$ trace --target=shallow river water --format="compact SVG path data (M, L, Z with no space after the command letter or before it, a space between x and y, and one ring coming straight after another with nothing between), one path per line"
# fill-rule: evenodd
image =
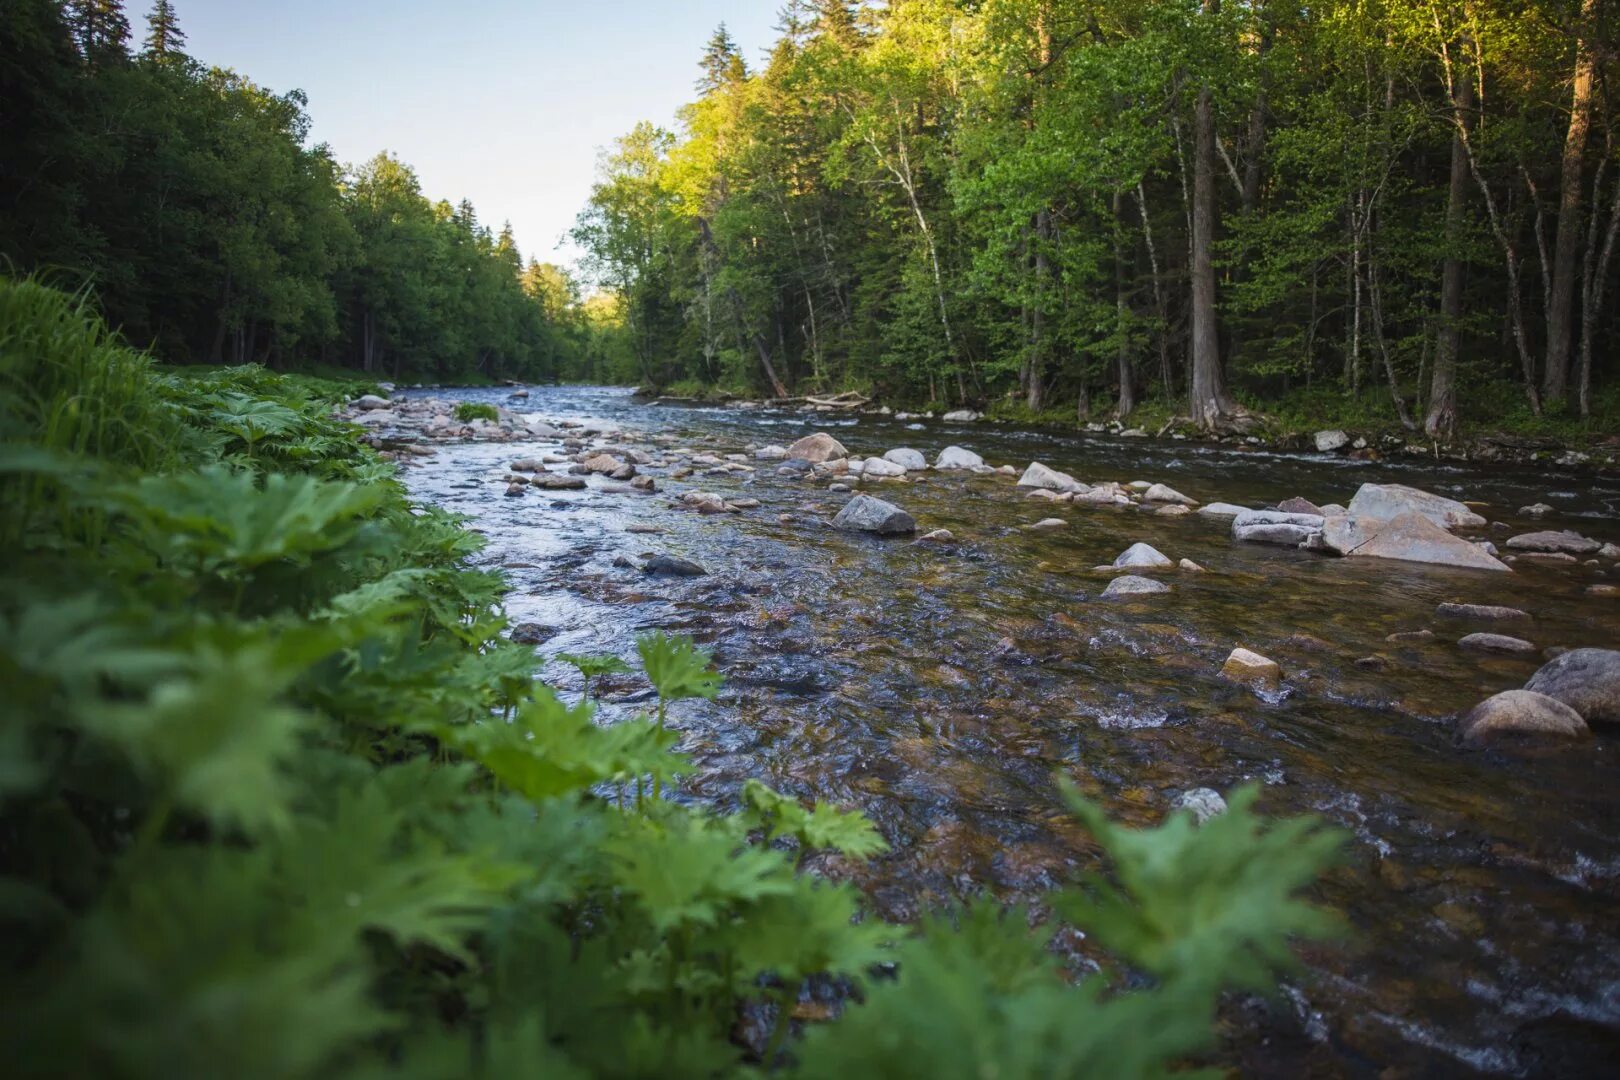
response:
M1278 1076L1573 1075L1610 1072L1620 1060L1620 797L1613 732L1559 750L1464 752L1451 743L1452 719L1486 695L1522 685L1544 658L1471 652L1455 644L1467 632L1500 628L1437 618L1441 601L1515 605L1535 618L1510 631L1544 647L1620 646L1620 599L1585 594L1590 583L1620 580L1620 568L1518 560L1511 575L1332 557L1230 541L1227 521L1031 501L1010 477L926 472L926 482L867 486L957 540L942 546L835 531L825 524L846 497L759 464L756 477L659 478L660 494L559 491L504 498L507 464L548 444L445 443L405 478L416 496L468 515L490 542L482 558L509 576L511 620L556 628L538 654L615 652L633 661L633 635L649 627L690 634L712 651L728 685L719 702L683 702L671 715L699 769L679 796L726 805L746 778L866 811L895 850L863 868L830 861L820 869L858 882L884 917L905 921L929 906L976 893L1026 901L1095 859L1095 850L1061 812L1055 778L1065 775L1127 822L1156 822L1185 790L1261 780L1269 813L1317 812L1353 833L1352 858L1319 886L1319 897L1344 912L1356 933L1349 943L1315 949L1277 1001L1236 1000L1224 1015L1226 1061L1249 1074ZM611 388L533 388L527 402L507 403L507 390L434 392L617 430L677 436L683 445L723 454L827 430L858 455L962 444L996 465L1042 462L1088 481L1163 481L1194 499L1263 507L1293 495L1346 504L1361 482L1400 482L1487 505L1480 512L1517 530L1570 527L1602 540L1620 540L1620 481L1431 464L1393 464L1020 429L646 403ZM1139 539L1209 571L1166 575L1171 594L1098 602L1109 576L1092 571ZM1284 689L1271 700L1217 678L1223 658L1239 645L1279 661ZM690 558L710 570L700 579L650 578L613 560L655 552ZM762 501L744 514L704 516L669 505L685 489ZM603 685L607 718L646 700L646 684L629 677ZM1543 500L1557 511L1540 524L1520 517L1517 507ZM1018 527L1054 515L1071 523L1058 533L1029 533ZM571 668L548 660L547 681L577 691ZM1425 627L1433 640L1392 645L1386 635Z

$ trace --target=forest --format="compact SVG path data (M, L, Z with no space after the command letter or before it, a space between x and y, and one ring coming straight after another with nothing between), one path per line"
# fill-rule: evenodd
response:
M63 288L89 288L112 326L172 363L260 364L277 369L346 368L380 379L466 383L504 378L553 379L588 355L592 313L566 269L522 257L509 227L493 231L470 204L428 199L409 165L384 152L352 169L339 164L324 145L310 145L308 102L299 90L275 93L236 73L208 67L186 56L183 26L169 0L157 2L138 41L119 0L6 0L0 26L0 253L15 272L43 272Z
M1613 427L1618 321L1612 296L1620 201L1614 77L1619 23L1603 0L1335 0L1311 5L1211 0L936 0L789 0L768 58L752 66L721 26L703 52L697 92L674 131L643 122L616 142L575 232L591 271L620 301L632 378L652 385L755 395L855 388L907 403L989 405L1008 417L1127 417L1147 403L1205 429L1236 430L1267 409L1309 407L1325 418L1380 418L1443 440L1470 423Z

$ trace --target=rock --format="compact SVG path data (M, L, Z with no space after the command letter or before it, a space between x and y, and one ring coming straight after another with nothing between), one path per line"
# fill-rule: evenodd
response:
M1276 690L1281 684L1282 674L1279 665L1270 659L1240 647L1230 653L1219 673L1221 678L1269 690Z
M1278 512L1293 514L1303 514L1315 516L1323 516L1323 509L1306 499L1297 496L1280 502L1277 507Z
M1547 504L1538 502L1527 506L1519 507L1519 514L1530 517L1535 519L1539 519L1549 514L1554 512L1554 508Z
M1027 531L1052 531L1067 528L1070 524L1063 519L1053 518L1047 518L1026 526Z
M508 497L520 497L526 494L528 484L521 480L515 480L509 484L505 494Z
M1036 498L1054 502L1072 501L1073 493L1069 492L1062 492L1045 488L1036 488L1028 493L1027 498Z
M885 458L867 458L864 463L861 473L862 477L883 478L904 476L907 471L906 467Z
M647 560L642 568L645 573L652 575L691 577L703 576L708 573L703 567L692 561L665 554L656 554Z
M841 529L872 532L882 535L903 535L915 532L915 521L911 515L893 504L867 495L857 495L846 503L833 520L832 525Z
M1249 511L1247 508L1224 502L1215 502L1200 507L1196 512L1202 516L1211 517L1234 518Z
M544 462L534 459L521 459L511 463L509 467L514 471L534 473L544 471Z
M365 394L356 399L353 404L358 409L367 411L372 410L386 409L390 407L390 402L385 398L372 394Z
M1170 503L1159 506L1153 512L1159 516L1180 516L1192 514L1193 512L1192 508L1186 505Z
M886 452L883 456L884 460L890 461L908 471L920 471L927 469L927 461L921 452L911 448L895 448Z
M1597 553L1601 558L1613 559L1620 559L1620 545L1612 543L1603 543Z
M948 422L969 422L979 420L982 414L973 410L964 409L951 411L944 414L941 419Z
M1181 558L1177 564L1180 570L1200 573L1207 572L1205 568L1199 564L1188 558Z
M551 473L542 473L534 476L530 482L533 486L546 490L582 490L588 487L586 479L582 476Z
M1313 442L1317 451L1325 453L1339 450L1350 444L1350 438L1345 431L1335 429L1319 431L1313 436Z
M1442 617L1473 619L1489 621L1528 621L1532 618L1527 612L1511 607L1447 602L1439 604L1436 610L1437 614Z
M1459 745L1470 747L1482 746L1503 737L1523 737L1578 738L1589 734L1588 726L1577 711L1565 703L1550 696L1529 690L1507 690L1486 699L1472 708L1459 720L1454 737Z
M1211 788L1195 788L1180 794L1175 803L1175 809L1188 811L1193 816L1195 823L1200 825L1227 809L1227 805L1221 794Z
M788 456L787 448L775 444L759 448L754 451L755 460L770 461L781 461Z
M738 510L759 508L762 504L760 500L753 498L738 498L730 501L728 505L733 509Z
M1407 513L1419 514L1445 529L1482 527L1486 521L1463 503L1414 488L1397 484L1362 484L1348 507L1348 514L1365 524L1374 521L1392 521Z
M653 525L636 523L626 526L625 532L635 534L660 534L664 532L662 528Z
M1143 502L1169 503L1190 507L1197 505L1196 501L1161 483L1153 483L1142 493Z
M1453 535L1427 517L1416 513L1406 513L1386 523L1375 523L1376 531L1366 538L1360 531L1361 523L1354 518L1335 518L1323 529L1324 543L1350 557L1383 558L1451 566L1508 572L1509 568L1474 544ZM1348 523L1343 536L1336 533L1334 523Z
M610 454L600 453L584 459L581 463L586 471L599 474L611 474L625 467L625 463Z
M637 473L634 465L630 464L625 464L607 474L611 479L622 481L630 480L636 477Z
M655 493L657 489L656 483L653 477L648 475L637 475L630 480L630 484L633 489L647 493Z
M851 489L849 484L841 482L834 482L829 484L827 490L834 493L848 493Z
M1114 578L1100 595L1104 598L1124 596L1166 593L1170 592L1170 587L1156 580L1136 575L1127 574Z
M1589 723L1620 723L1620 651L1595 648L1578 648L1562 654L1540 668L1525 685L1525 689L1552 697L1571 707Z
M1587 586L1585 590L1586 594L1596 596L1613 596L1620 595L1620 586L1612 584L1599 583Z
M1232 519L1232 534L1235 541L1296 547L1314 542L1322 532L1324 519L1318 515L1285 513L1280 511L1246 510Z
M1515 535L1505 542L1509 549L1530 552L1563 553L1573 555L1584 555L1598 552L1603 544L1570 530L1557 531L1545 530Z
M1434 639L1435 635L1431 630L1425 629L1397 632L1386 635L1385 641L1393 643L1418 642L1426 642Z
M1077 492L1089 490L1089 486L1078 481L1070 475L1050 468L1039 462L1032 462L1016 483L1020 487L1053 490L1061 492Z
M795 441L786 451L787 458L815 463L820 463L848 457L847 451L836 439L825 433L817 432Z
M952 445L947 447L939 453L934 463L934 468L944 470L973 470L984 466L984 461L978 454L961 447Z
M1529 642L1512 636L1490 633L1472 633L1460 639L1458 643L1459 647L1483 651L1514 653L1530 653L1536 651L1536 646Z
M918 541L937 542L949 542L954 540L954 536L949 530L941 528L933 530L918 537Z
M1070 495L1070 501L1077 504L1092 505L1131 505L1129 498L1122 494L1105 487L1095 487L1088 491L1075 492Z
M558 632L555 627L533 622L525 622L513 626L510 635L510 641L521 644L540 644L554 636Z
M1138 542L1133 544L1118 556L1111 565L1117 567L1169 568L1175 565L1168 557L1150 545L1143 542Z
M701 491L687 491L680 496L681 503L701 510L706 506L714 507L723 510L725 506L723 498L716 493Z

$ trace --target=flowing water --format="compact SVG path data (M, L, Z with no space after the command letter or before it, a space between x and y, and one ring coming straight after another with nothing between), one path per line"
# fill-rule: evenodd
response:
M1126 822L1156 822L1185 790L1261 781L1270 813L1317 812L1353 833L1352 857L1317 890L1353 924L1352 942L1309 950L1307 967L1276 1001L1236 1000L1224 1014L1228 1062L1258 1076L1565 1075L1605 1071L1620 1060L1620 804L1613 733L1557 750L1468 752L1452 747L1451 719L1485 696L1522 685L1544 659L1460 650L1458 637L1494 627L1436 618L1441 601L1515 605L1535 617L1506 630L1545 646L1620 646L1620 600L1585 594L1588 583L1620 580L1616 567L1518 561L1511 575L1339 558L1230 541L1227 521L1028 500L1009 477L927 472L925 482L866 485L957 540L945 546L835 531L826 524L846 496L760 465L755 477L658 478L663 493L546 492L503 498L508 464L545 444L446 443L406 480L418 496L469 516L511 582L510 617L557 630L539 649L553 686L579 688L557 652L633 654L634 633L653 628L689 634L713 651L728 688L718 702L685 702L671 713L699 770L680 795L727 806L745 778L865 811L895 849L864 867L827 859L818 868L859 883L878 912L894 921L969 894L1029 901L1095 859L1095 850L1061 812L1055 777L1064 775ZM826 429L857 455L962 444L996 465L1041 461L1087 481L1162 481L1198 500L1264 506L1293 495L1346 504L1361 482L1399 482L1486 504L1486 517L1523 529L1571 527L1602 540L1620 540L1620 481L1431 464L1397 464L1009 428L646 403L616 389L535 387L526 403L506 403L507 390L442 392L605 429L675 436L683 446L725 454ZM1093 570L1139 539L1209 572L1163 574L1171 594L1100 602L1108 577ZM1216 677L1225 655L1239 645L1279 661L1284 690L1267 698ZM687 557L709 568L705 578L651 578L613 561L655 552ZM747 513L703 516L670 505L686 489L761 500ZM602 686L608 718L647 700L646 684L628 676ZM1018 527L1050 515L1069 520L1066 531L1033 534ZM1558 508L1544 523L1524 520L1516 508L1542 500ZM1392 645L1387 634L1425 628L1433 640Z

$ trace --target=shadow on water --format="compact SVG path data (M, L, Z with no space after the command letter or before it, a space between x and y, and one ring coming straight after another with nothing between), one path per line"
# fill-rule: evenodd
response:
M845 497L762 466L754 476L659 479L663 494L550 491L503 499L505 467L537 444L447 444L406 478L415 494L470 516L511 581L510 616L555 629L538 652L632 652L634 633L653 627L689 634L714 651L728 689L719 703L685 702L673 714L699 770L679 796L727 805L744 779L861 808L877 822L895 853L862 867L825 859L817 869L858 882L884 917L905 921L929 905L976 893L1031 901L1094 854L1060 810L1054 777L1064 774L1125 821L1156 822L1184 790L1261 780L1270 812L1319 812L1355 834L1353 858L1319 887L1357 931L1350 946L1312 950L1309 967L1277 1002L1236 1002L1228 1011L1233 1062L1264 1075L1536 1073L1588 1069L1620 1052L1620 807L1611 734L1557 752L1469 754L1451 746L1451 718L1486 695L1523 684L1542 659L1468 652L1455 641L1480 626L1436 618L1440 601L1507 604L1531 611L1536 646L1615 646L1620 640L1620 602L1583 593L1604 568L1520 561L1507 576L1231 544L1225 521L1051 505L1023 498L1008 477L939 474L877 489L928 528L949 528L957 542L939 546L835 532L825 525ZM857 454L963 444L998 466L1039 460L1089 481L1162 480L1195 499L1261 506L1295 495L1343 504L1361 483L1396 481L1487 504L1490 519L1529 528L1516 507L1545 500L1589 536L1620 540L1620 483L1439 465L1389 464L1004 428L647 404L604 388L534 388L518 409L725 453L827 429ZM1174 591L1126 602L1098 599L1109 578L1093 570L1139 539L1208 569L1163 575ZM1273 701L1215 677L1227 652L1242 645L1278 660L1287 678ZM650 578L614 559L663 551L703 563L708 577ZM670 505L683 489L760 499L743 515L700 516ZM643 699L645 687L631 678L604 686L609 719ZM1050 515L1070 521L1065 530L1035 535L1018 527ZM549 660L546 679L577 688L571 669ZM1432 640L1390 643L1390 633L1428 628ZM454 391L454 396L504 403L507 391Z

